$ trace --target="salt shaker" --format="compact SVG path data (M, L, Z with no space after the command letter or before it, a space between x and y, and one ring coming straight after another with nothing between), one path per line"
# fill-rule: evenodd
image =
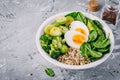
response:
M94 12L95 12L99 9L99 5L98 0L89 0L88 6L88 10Z

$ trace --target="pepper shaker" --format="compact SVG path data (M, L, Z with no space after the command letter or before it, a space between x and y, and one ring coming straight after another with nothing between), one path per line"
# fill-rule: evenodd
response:
M113 24L114 25L115 25L118 19L119 13L119 6L120 8L119 4L120 6L120 1L118 0L105 0L105 5L102 10L102 17L101 15L102 19L103 20L104 20Z

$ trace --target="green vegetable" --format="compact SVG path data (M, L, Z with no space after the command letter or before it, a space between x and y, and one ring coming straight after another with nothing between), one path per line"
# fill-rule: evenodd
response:
M48 53L51 48L50 49L49 45L42 46L42 48Z
M106 47L108 48L98 48L98 51L103 53L108 52L109 52L110 48L111 47Z
M94 30L95 30L95 27L94 29L93 24L91 20L88 20L87 26L89 31Z
M67 26L71 25L69 24L74 21L74 18L70 16L66 16L66 18L67 20L65 25Z
M85 42L85 43L82 44L80 48L81 51L83 56L87 56L85 57L91 56L95 58L99 58L102 57L102 53L92 50L90 44Z
M70 16L74 18L75 19L77 15L77 12L74 12L70 13L66 15L65 16L65 17Z
M87 20L85 16L80 12L77 12L76 20L78 20L82 22L86 25L87 25Z
M69 29L63 26L60 26L62 33L65 34L68 30Z
M62 54L64 54L68 52L68 47L66 45L62 45L62 47L60 49Z
M56 23L61 25L65 24L67 20L65 16L60 16L56 18Z
M53 36L61 36L62 34L62 32L60 28L58 27L52 27L50 30L50 35Z
M97 20L93 20L94 24L100 29L104 29L102 27L102 24Z
M98 58L102 57L102 53L100 52L95 51L90 49L87 47L88 51L89 49L89 53L92 57L97 58Z
M81 54L86 57L89 57L90 55L88 51L87 47L91 49L91 47L89 43L85 42L81 45L80 50L82 53Z
M54 25L49 25L47 26L46 26L44 30L45 34L50 35L50 31L53 26L54 28Z
M52 77L56 76L55 75L54 71L50 68L46 68L45 71L48 76Z
M40 38L41 45L43 49L47 52L49 52L50 48L50 46L48 45L50 45L52 41L52 37L47 35L42 35Z
M55 22L51 25L53 25L57 27L61 26L59 25L61 24Z
M40 38L41 46L45 46L50 44L52 41L52 37L47 35L42 35Z
M99 37L98 38L94 43L93 41L92 45L96 48L104 48L110 45L110 41L109 38L106 38L102 36L101 36Z
M93 31L90 31L89 38L88 42L94 41L97 37L97 32L95 30L91 30Z
M91 21L93 22L93 25L96 30L98 34L98 35L106 37L105 36L105 31L104 31L100 22L96 20Z
M43 41L48 44L51 43L52 39L52 37L47 35L42 35L40 38L41 41Z
M59 57L61 54L60 50L58 49L54 49L56 50L50 50L49 53L50 56L55 59Z
M80 12L73 12L68 14L67 13L66 18L67 16L71 16L71 17L75 19L73 20L78 20L82 22L87 25L87 18Z
M56 37L52 40L52 44L55 46L57 46L57 48L61 48L62 44L62 38L60 37Z

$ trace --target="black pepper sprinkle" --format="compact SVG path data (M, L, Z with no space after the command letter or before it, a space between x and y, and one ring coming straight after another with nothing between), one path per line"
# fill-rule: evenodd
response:
M33 76L32 72L30 75L31 76Z
M120 67L120 64L119 65Z
M65 71L68 71L66 68Z
M113 73L112 72L108 72L113 76L114 77Z
M115 70L112 72L117 72Z

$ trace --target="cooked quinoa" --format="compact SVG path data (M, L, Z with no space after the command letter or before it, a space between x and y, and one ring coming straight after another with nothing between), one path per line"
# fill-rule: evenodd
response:
M58 56L58 61L59 61L66 64L73 65L82 65L87 64L91 62L88 58L82 56L79 49L73 48L69 48L68 53L66 53L66 54L59 57Z

